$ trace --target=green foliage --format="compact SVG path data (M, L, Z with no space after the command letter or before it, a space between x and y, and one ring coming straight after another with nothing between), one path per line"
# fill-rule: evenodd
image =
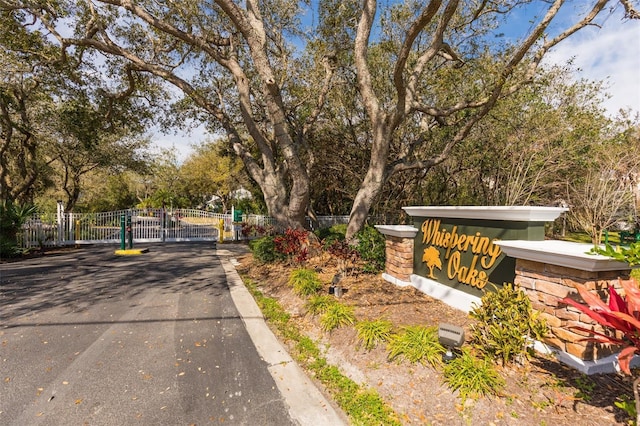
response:
M293 354L303 367L312 372L316 379L322 382L336 401L355 425L381 425L400 426L399 418L374 390L365 390L352 380L342 374L338 368L328 364L317 345L309 337L304 336L276 300L264 296L250 279L244 278L245 284L256 300L266 319L276 325L276 331L286 338L294 341L295 354Z
M294 290L298 295L307 296L315 294L322 288L322 284L315 271L308 269L298 269L291 272L288 282L294 289Z
M591 251L595 253L610 257L621 262L625 262L632 266L640 265L640 242L634 242L629 245L629 247L619 246L613 246L605 243L605 249L598 247L594 247Z
M337 240L341 241L345 239L345 237L347 226L346 224L337 224L327 228L323 228L319 229L314 232L319 240L323 241L324 245L326 246Z
M136 194L136 184L138 179L142 180L141 177L130 172L106 173L96 172L86 179L82 196L74 208L75 212L81 211L88 212L102 212L128 209L139 203Z
M391 321L383 319L379 319L371 321L361 321L356 324L357 335L366 350L371 350L376 347L380 343L386 343L391 339L393 332L393 324Z
M330 304L324 313L321 317L320 321L322 329L329 332L335 329L344 326L356 324L356 319L353 307L338 303Z
M482 359L477 358L471 355L468 348L463 348L462 354L444 365L443 375L445 383L453 390L459 392L459 395L463 401L470 397L474 399L487 395L496 395L501 390L505 383L499 375L490 359L486 358Z
M365 272L377 273L384 269L386 256L385 253L385 237L372 226L366 225L360 232L356 234L356 239L358 243L356 248L361 258L367 262L364 268Z
M436 327L411 326L407 326L399 333L391 337L387 347L389 353L388 358L392 360L404 358L410 362L415 363L419 362L426 365L436 366L440 364L442 355L446 350L439 342Z
M264 263L272 263L286 259L284 255L276 250L273 236L265 236L260 238L250 241L249 246L254 256L259 262Z
M327 311L330 306L338 303L335 298L335 297L324 294L325 295L314 295L309 298L305 305L306 308L310 314L315 315L321 314Z
M283 324L289 321L290 315L279 305L275 299L265 298L259 303L259 305L265 316L269 320L277 324Z
M37 210L35 206L30 204L17 204L9 200L2 200L0 203L0 257L12 257L20 255L23 251L19 246L18 238L18 234L23 224L33 216Z
M547 326L532 309L530 300L525 293L509 284L505 284L502 288L492 292L486 292L482 298L480 306L475 306L469 315L479 322L471 326L471 336L470 343L487 356L495 360L501 360L503 365L516 360L521 362L528 357L530 345L533 339L540 339L547 333Z
M603 344L621 345L625 347L619 352L618 359L621 370L627 374L631 374L630 367L630 362L635 353L640 352L640 290L637 280L633 279L627 280L619 280L626 296L622 298L612 285L608 287L609 295L609 302L605 303L599 296L591 292L583 284L573 283L579 294L586 304L582 304L570 297L563 298L562 302L574 307L607 329L615 331L607 334L595 331L585 327L575 326L569 328L588 333L592 336L587 340ZM619 338L620 334L624 338Z
M636 405L634 400L625 395L614 401L614 405L624 411L628 416L632 418L631 424L636 425L637 411Z
M574 396L577 398L581 399L586 402L589 402L591 399L591 395L596 386L596 383L586 375L583 375L576 378L575 383L575 387L578 389Z
M320 350L316 344L314 343L312 339L306 336L301 336L298 341L295 347L298 354L298 358L306 359L311 358L317 358L321 356Z
M372 390L364 390L360 389L352 394L344 393L345 398L341 399L341 407L346 411L350 413L353 420L353 424L358 425L387 425L392 426L401 424L396 415L392 410L381 398L378 393Z

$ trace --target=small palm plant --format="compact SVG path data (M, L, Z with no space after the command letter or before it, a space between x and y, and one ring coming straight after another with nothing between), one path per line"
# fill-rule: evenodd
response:
M350 325L354 325L357 321L354 311L354 307L345 305L339 303L335 303L328 306L326 310L320 319L321 326L324 331L330 332L337 328Z
M297 269L291 272L288 282L294 289L297 294L303 296L309 296L317 293L322 288L322 284L316 272L312 270L302 268L304 269Z
M17 204L10 200L0 200L0 256L10 257L15 255L19 255L21 251L18 246L18 235L22 226L37 212L37 208L33 205L29 204Z
M369 351L375 348L380 343L386 343L392 338L393 332L393 324L391 321L384 319L377 319L377 320L357 322L356 326L357 334L359 341L361 341L365 349Z
M420 326L406 326L398 333L392 336L388 344L389 360L401 360L403 358L412 363L416 363L420 362L424 365L439 366L442 360L442 356L445 352L445 348L439 343L437 328L432 326L428 327Z

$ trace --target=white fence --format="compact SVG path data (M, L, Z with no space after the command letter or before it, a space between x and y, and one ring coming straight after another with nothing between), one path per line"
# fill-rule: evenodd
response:
M25 224L20 239L21 246L27 248L32 247L111 243L121 243L123 224L124 219L125 233L130 222L133 242L218 241L221 228L224 240L236 240L245 238L239 225L233 223L232 214L222 214L190 209L134 209L96 213L64 213L59 209L57 214L36 215ZM257 227L268 227L276 224L271 217L259 215L242 215L242 222ZM327 227L337 223L346 223L349 216L320 216L317 221L320 227Z
M116 243L121 241L123 222L125 229L130 224L134 242L213 241L218 239L221 220L226 238L231 238L233 228L231 215L218 214L197 210L131 209L129 210L95 213L64 213L39 215L35 216L24 225L21 240L22 247L47 246L57 246L79 244Z

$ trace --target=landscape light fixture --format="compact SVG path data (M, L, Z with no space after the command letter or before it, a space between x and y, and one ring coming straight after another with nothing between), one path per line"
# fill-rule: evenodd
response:
M334 275L332 282L329 288L329 294L333 294L335 297L339 298L342 296L343 292L342 286L339 283L342 278L342 275L343 274L339 273Z
M438 325L438 335L439 343L446 348L446 351L442 358L445 363L455 359L456 355L454 349L461 347L464 342L464 329L454 325L444 323Z

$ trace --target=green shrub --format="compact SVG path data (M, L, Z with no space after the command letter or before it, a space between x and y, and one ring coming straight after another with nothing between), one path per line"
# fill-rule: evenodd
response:
M403 358L412 363L420 362L425 365L437 366L441 363L443 354L445 349L439 342L437 332L437 327L407 326L402 331L391 338L387 347L389 354L389 359L394 360Z
M294 289L294 290L298 295L307 296L315 294L322 288L322 284L316 272L312 270L302 268L304 269L297 269L291 272L288 282Z
M361 321L356 324L357 335L366 350L370 350L376 347L380 343L386 343L391 339L393 332L393 324L391 321L383 319L379 319L371 321Z
M324 294L322 295L314 295L309 298L305 305L306 309L313 315L323 314L332 305L338 303L335 298L335 297Z
M350 394L345 392L340 404L351 416L353 420L353 424L360 425L387 425L392 426L396 425L400 426L402 424L399 420L397 414L385 403L377 392L367 389L360 389L356 392Z
M503 387L505 383L496 370L491 360L487 358L479 359L471 355L467 348L463 348L462 355L445 364L443 372L445 383L453 390L458 391L461 398L464 402L468 397L476 398L491 394L496 395Z
M249 246L252 252L255 259L262 263L271 263L283 260L285 259L285 256L277 251L276 252L274 238L273 236L265 236L260 238L250 241Z
M327 228L321 228L314 232L318 238L318 239L322 241L323 247L327 248L329 246L335 241L344 241L346 233L347 225L345 224L337 224Z
M510 284L505 284L502 288L492 292L486 292L482 298L480 306L475 306L469 315L479 322L471 326L471 334L470 343L487 356L495 360L501 360L503 365L514 361L523 362L529 355L531 344L534 339L541 339L548 332L545 322L539 319L537 314L532 309L530 299L522 290L516 289Z
M385 266L385 261L386 257L385 252L385 237L378 231L374 227L367 225L359 232L356 235L357 244L356 249L362 259L366 261L364 268L363 268L365 272L377 273L383 270Z
M324 313L321 317L320 321L322 329L326 331L331 331L342 326L353 325L356 323L356 319L353 307L338 303L330 304Z
M590 251L595 253L610 257L615 260L628 263L630 267L640 265L640 242L633 242L627 247L621 246L613 246L609 244L605 244L605 248L595 247Z
M22 255L25 251L18 245L18 235L21 229L22 225L26 223L37 211L36 206L29 204L17 204L9 200L0 200L0 257L14 257Z
M637 420L637 410L635 402L632 398L626 395L622 395L622 396L618 398L614 401L614 405L626 413L632 420L627 423L628 424L637 425L636 418Z

